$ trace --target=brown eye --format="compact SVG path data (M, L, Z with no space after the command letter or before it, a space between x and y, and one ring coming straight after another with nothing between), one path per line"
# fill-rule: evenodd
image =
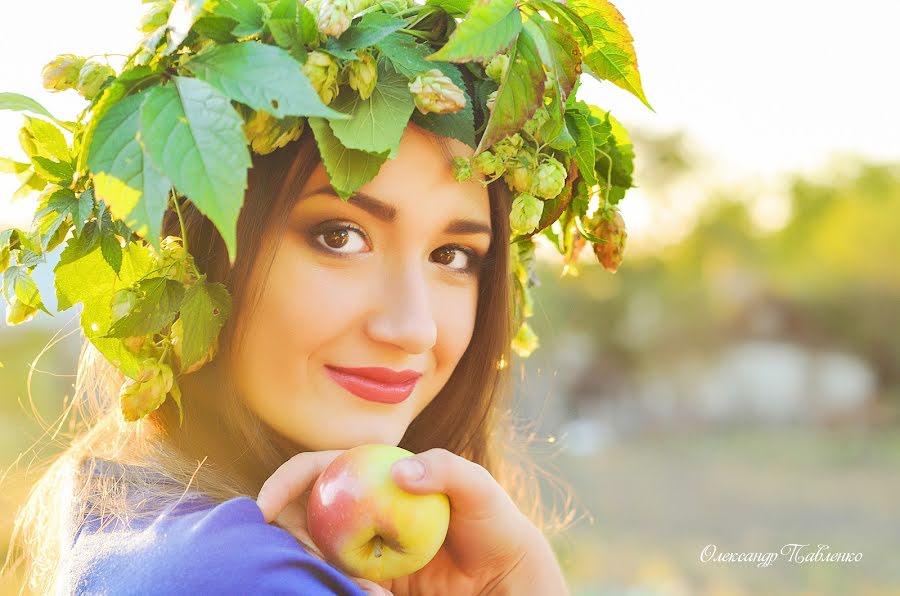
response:
M458 272L465 272L470 270L472 266L473 256L470 250L454 245L450 245L439 249L433 253L437 255L436 261L440 264L445 265ZM450 266L454 261L457 253L465 257L462 261L462 266Z
M360 252L360 249L365 249L366 243L362 232L354 227L346 225L341 226L333 226L312 231L311 237L317 246L327 251L337 254L348 254L354 252ZM358 237L356 251L353 250L353 236ZM345 249L348 245L351 250L337 250L340 249Z
M327 245L332 248L342 248L348 239L349 233L347 229L336 229L322 234L326 244Z

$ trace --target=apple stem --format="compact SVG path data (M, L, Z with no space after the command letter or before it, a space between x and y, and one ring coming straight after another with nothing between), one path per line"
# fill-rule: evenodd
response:
M381 535L376 535L374 539L375 543L374 548L375 553L375 557L377 558L381 557L382 553L382 543L383 541Z

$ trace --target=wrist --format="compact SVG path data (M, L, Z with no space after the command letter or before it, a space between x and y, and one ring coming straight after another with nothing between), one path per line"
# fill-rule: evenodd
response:
M480 596L504 596L538 594L568 595L569 591L560 567L551 546L537 527L533 527L533 532L522 554L510 569L492 581L481 591Z

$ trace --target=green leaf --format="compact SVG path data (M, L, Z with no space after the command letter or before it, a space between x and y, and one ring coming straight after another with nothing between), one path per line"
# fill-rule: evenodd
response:
M608 180L611 185L626 189L634 186L632 181L634 152L627 130L614 118L610 112L606 112L602 123L594 126L595 134L594 144L598 149L597 170L599 178L604 181ZM588 106L595 115L603 112L595 106ZM597 140L606 133L606 142L602 145Z
M347 148L342 144L332 131L328 121L321 118L309 118L308 122L313 131L322 160L330 179L331 184L340 197L346 200L357 190L375 177L391 151L385 151L381 153L371 153Z
M100 240L101 252L108 265L119 275L121 269L123 254L121 245L112 228L108 227L103 229Z
M31 159L36 173L49 182L61 186L70 186L74 175L74 168L71 162L58 162L35 154Z
M247 105L257 110L265 110L277 118L288 116L317 116L339 119L348 117L323 104L318 95L297 61L285 49L257 42L248 41L215 47L194 57L185 64L198 78L213 86L229 98Z
M226 244L231 263L235 260L237 250L236 227L247 184L247 171L251 162L241 118L228 99L208 83L194 78L175 76L173 85L153 88L140 110L141 133L148 153L154 165L213 222Z
M566 112L566 120L572 125L572 129L575 133L576 150L574 156L579 169L579 174L589 186L597 183L595 168L596 157L595 153L594 140L591 127L584 113L576 109Z
M58 162L71 162L72 156L65 138L60 130L52 124L41 119L25 116L24 134L28 134L33 145L30 156L36 155L51 159Z
M574 37L561 25L545 19L535 14L525 24L536 43L542 61L549 71L550 79L554 82L560 99L564 103L572 89L581 72L582 53Z
M469 11L465 18L456 28L442 48L427 58L431 60L438 60L452 62L467 62L475 60L488 60L508 47L515 39L522 27L521 16L514 0L478 0Z
M435 6L443 9L453 17L461 18L465 16L471 8L473 0L427 0L425 4L429 6Z
M26 265L16 265L5 270L3 277L3 293L8 299L15 296L18 301L33 308L41 308L42 304L38 288L36 284L28 273Z
M375 153L379 153L386 150L391 151L398 147L402 136L414 107L414 101L409 89L408 79L395 71L384 61L379 61L377 72L377 83L371 96L364 101L357 93L343 93L331 104L338 110L350 115L350 119L329 122L331 129L344 147Z
M9 158L0 157L0 173L15 174L17 177L27 171L31 168L31 164L27 163L18 162Z
M176 0L171 10L165 30L168 35L168 41L162 55L169 55L177 50L190 32L195 23L203 12L203 7L207 0Z
M223 283L207 283L204 279L188 288L181 305L181 316L183 327L182 368L188 368L203 357L216 340L221 329L231 312L231 297Z
M429 62L426 58L431 52L427 45L418 43L409 35L402 33L394 33L379 41L375 46L381 51L383 56L389 60L396 71L407 77L412 78L435 67L438 63Z
M128 314L114 322L104 338L121 338L144 335L156 332L174 321L176 317L184 296L185 290L182 283L165 277L154 277L139 281L134 287L138 299Z
M474 149L476 147L473 109L471 96L466 92L466 104L464 108L456 112L441 114L432 113L422 114L417 110L413 112L413 122L436 134L457 139L468 145ZM456 86L463 90L467 88L458 67L449 63L433 63L432 68L436 67L449 77Z
M52 250L49 246L60 227L66 221L67 216L71 218L79 234L85 222L90 216L93 206L92 201L85 201L78 198L72 190L64 188L53 192L43 199L33 218L33 228L40 238L43 251Z
M261 6L254 0L218 0L217 4L211 10L211 15L226 17L236 22L235 26L231 31L234 36L241 37L254 35L262 32L264 12Z
M12 195L11 199L15 200L26 197L34 192L38 192L44 189L47 184L46 180L35 173L33 173Z
M55 122L67 130L73 131L75 127L75 123L62 121L54 116L37 101L21 94L9 92L0 92L0 110L9 110L23 112L29 112L47 117Z
M476 154L486 149L503 138L516 132L533 116L535 111L543 102L545 76L535 44L527 30L523 30L518 37L515 45L509 55L509 65L498 90L494 106L478 148Z
M59 264L54 268L56 288L60 312L80 302L85 303L81 315L81 324L87 338L116 366L133 379L140 371L140 358L127 350L119 339L101 338L110 327L112 316L111 302L113 296L119 289L130 287L140 278L148 273L153 265L149 249L145 244L128 243L123 251L122 267L118 276L102 256L96 222L90 222L80 237L72 237L61 254Z
M76 172L84 172L87 167L87 158L90 152L90 148L96 128L103 118L106 112L114 106L127 92L130 83L122 82L122 77L134 71L143 72L144 66L139 67L125 71L121 76L102 90L93 107L91 117L84 129L81 136L81 150L78 155L76 167Z
M395 31L405 27L407 23L403 19L398 19L383 12L373 12L364 15L359 22L349 29L336 40L335 47L342 50L351 50L369 47L374 45Z
M555 0L532 0L527 3L530 8L547 12L551 17L555 17L559 23L566 22L570 25L569 30L573 30L577 29L580 35L588 46L593 44L593 37L590 29L580 16L576 13L567 5Z
M638 97L648 108L655 112L647 100L643 90L632 37L623 17L616 7L608 0L571 0L568 4L573 11L580 16L590 29L592 34L592 43L581 35L586 72L599 80L607 80Z
M318 35L315 18L306 6L294 0L280 0L275 6L267 23L267 27L278 45L288 50L299 49L317 39Z
M141 106L149 96L149 91L144 91L124 99L106 111L94 130L87 163L94 176L94 188L97 198L105 202L114 217L125 222L129 228L155 246L159 247L159 237L172 183L154 164L139 139Z

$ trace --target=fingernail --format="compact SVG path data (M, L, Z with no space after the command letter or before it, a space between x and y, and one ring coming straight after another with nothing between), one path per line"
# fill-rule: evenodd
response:
M423 463L414 457L409 457L395 462L395 467L404 478L411 481L421 480L425 474L425 467Z

